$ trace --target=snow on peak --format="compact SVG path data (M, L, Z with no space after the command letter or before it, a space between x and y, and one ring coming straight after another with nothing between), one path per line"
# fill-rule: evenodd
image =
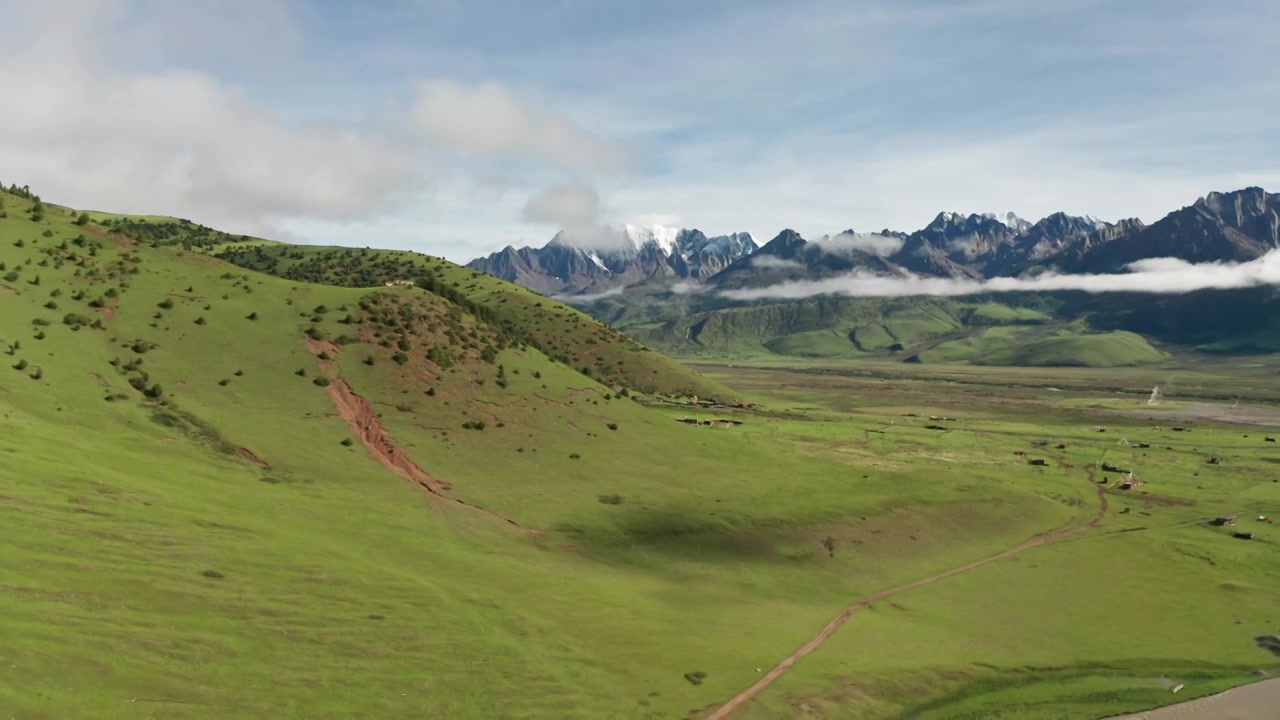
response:
M1020 232L1030 228L1033 224L1011 212L1004 213L983 213L983 217L999 222L1010 228Z
M681 229L662 226L641 226L628 224L623 227L623 233L637 251L650 244L656 245L664 255L669 257L676 250L678 237Z

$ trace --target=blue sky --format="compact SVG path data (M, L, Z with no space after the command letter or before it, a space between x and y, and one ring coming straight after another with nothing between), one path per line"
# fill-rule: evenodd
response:
M461 261L512 244L543 245L560 226L660 222L718 233L747 230L766 240L787 226L811 236L844 230L916 229L941 211L1012 211L1034 220L1053 211L1152 220L1208 192L1254 185L1280 189L1280 3L1251 0L1080 0L1049 3L1008 0L699 1L517 0L339 2L335 0L55 0L7 10L1 28L0 93L27 99L6 109L0 141L0 181L29 183L49 199L78 206L176 214L223 227L308 242L411 248Z

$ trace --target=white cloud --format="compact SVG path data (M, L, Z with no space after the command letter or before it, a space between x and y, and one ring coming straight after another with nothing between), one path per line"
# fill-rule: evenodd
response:
M520 98L502 84L491 82L468 86L446 79L424 82L411 112L412 125L426 140L481 156L539 160L572 170L585 170L595 172L615 172L625 167L626 155L620 148L577 126L564 117Z
M551 298L571 305L585 305L603 299L622 295L624 291L624 287L617 287L596 293L588 293L573 295L553 295Z
M881 256L890 255L902 248L905 240L897 236L869 233L843 232L815 243L825 252L833 254L848 254L854 251L859 251Z
M598 222L601 209L599 196L595 188L584 185L559 185L540 192L531 197L525 205L523 215L530 222L575 228L594 225Z
M804 269L803 263L793 259L786 259L771 255L753 255L750 260L751 266L762 269Z
M707 288L697 283L686 281L679 281L671 284L667 289L672 293L678 295L685 295L703 292Z
M7 107L0 142L0 165L13 181L21 181L59 202L107 210L183 214L222 223L256 226L291 214L340 220L363 217L386 207L387 202L412 186L417 176L414 158L392 143L338 126L290 127L252 104L241 91L204 74L182 70L128 75L75 66L34 73L0 69L0 94L24 99Z
M974 280L913 276L902 278L885 277L862 271L828 279L790 281L766 287L722 291L720 295L737 300L780 299L800 299L820 295L839 295L855 297L953 296L998 292L1060 291L1073 290L1093 293L1124 292L1175 294L1207 289L1233 289L1280 284L1280 250L1274 250L1255 260L1243 263L1215 263L1193 264L1174 258L1152 258L1130 264L1128 273L1067 275L1050 273L1031 278L996 278L985 280Z

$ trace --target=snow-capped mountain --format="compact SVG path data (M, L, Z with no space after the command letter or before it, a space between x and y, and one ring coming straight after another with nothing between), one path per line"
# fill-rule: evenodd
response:
M654 226L624 225L622 227L560 232L542 249L508 247L498 252L471 262L466 266L545 293L568 293L601 290L668 278L700 281L722 270L734 261L755 251L758 247L751 235L745 232L709 237L699 230Z
M1134 217L1111 223L1092 217L1056 212L1032 223L1012 213L939 213L927 226L909 234L887 230L871 233L848 230L810 242L789 228L760 248L748 232L708 237L698 230L631 225L585 233L560 233L541 249L509 248L467 265L544 293L595 292L668 278L707 283L720 288L828 277L854 271L893 276L910 275L962 278L1008 277L1044 271L1102 273L1122 271L1129 263L1147 258L1172 257L1192 262L1239 262L1252 260L1280 246L1280 196L1252 187L1226 193L1214 192L1148 226Z

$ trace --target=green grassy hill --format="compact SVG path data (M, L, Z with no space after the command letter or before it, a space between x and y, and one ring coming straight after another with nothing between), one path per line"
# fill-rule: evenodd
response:
M848 468L786 445L687 425L630 398L632 387L710 394L720 387L559 304L421 256L408 256L444 282L433 290L307 283L239 268L161 233L140 242L92 220L77 225L78 213L6 194L0 228L0 347L7 355L0 382L4 565L13 570L0 590L9 680L0 684L0 706L23 717L104 717L133 711L144 717L358 717L424 714L436 717L606 717L623 707L669 717L737 690L744 671L724 672L737 656L767 657L798 640L845 598L829 581L847 571L819 560L819 539L837 518L910 501L888 477L863 477L864 493L848 493ZM980 511L1004 532L1023 533L1062 511L1029 495L1030 512ZM903 559L887 545L862 572L866 582L946 561L946 554ZM921 520L938 510L919 504ZM696 685L683 675L708 672Z
M923 297L889 299L821 297L795 302L715 307L654 324L655 306L650 302L642 312L620 314L614 319L620 327L679 357L709 359L765 360L784 357L854 360L892 360L916 363L960 363L981 365L1106 367L1161 364L1171 359L1171 351L1151 333L1151 337L1124 329L1133 320L1090 298L1044 295L981 295L969 298ZM1190 340L1190 345L1174 345L1179 352L1212 352L1224 343L1211 344ZM1255 328L1252 335L1269 338L1269 330ZM648 317L649 322L632 324L632 317Z
M626 335L566 305L520 287L434 257L411 252L310 246L225 246L217 256L238 265L293 280L347 286L367 286L409 280L502 327L509 335L557 360L603 382L643 392L731 399L728 389L700 377L662 355L655 353Z
M1105 450L1079 406L1027 408L1025 417L906 381L872 391L831 378L734 379L733 393L556 303L426 256L221 239L197 228L151 229L161 218L107 223L21 195L0 194L0 458L0 615L0 708L19 718L682 717L732 698L856 600L1103 517L1102 529L1043 556L1046 584L1026 583L1003 565L984 566L1000 582L929 586L857 619L896 660L847 636L803 664L745 716L896 717L913 708L962 706L985 711L1014 696L1033 718L1045 701L1116 712L1168 700L1146 680L1202 661L1187 696L1239 682L1266 661L1247 639L1274 610L1270 538L1250 545L1198 526L1201 513L1273 513L1276 491L1260 440L1237 440L1211 493L1198 491L1203 449L1239 434L1205 428L1159 460L1164 492L1203 506L1140 504L1123 521L1099 511L1099 493L1081 470ZM1113 577L1131 577L1131 554L1106 550L1149 524L1139 600L1167 587L1200 601L1159 620L1203 631L1163 634L1151 655L1134 658L1129 630L1146 603L1115 603ZM906 304L902 323L883 323L891 338L919 338L951 325L935 306ZM691 392L764 402L762 410L691 404L670 395ZM1062 462L1031 468L1014 451L1039 452L1051 438L1068 440ZM1073 620L1035 632L1033 619L1069 594ZM1212 555L1222 576L1204 587L1186 554ZM1007 613L1015 612L1035 642L1005 644ZM1266 601L1233 610L1236 595L1215 590L1228 581ZM967 417L942 431L925 417L958 409ZM980 668L960 650L980 641L994 664ZM1147 422L1115 417L1112 429L1136 438ZM1002 588L995 617L980 612L990 586ZM848 697L849 674L859 675L870 697ZM1093 586L1075 575L1082 557L1101 579ZM384 286L408 273L419 286ZM952 617L944 606L979 608ZM1075 594L1049 592L1069 582Z

